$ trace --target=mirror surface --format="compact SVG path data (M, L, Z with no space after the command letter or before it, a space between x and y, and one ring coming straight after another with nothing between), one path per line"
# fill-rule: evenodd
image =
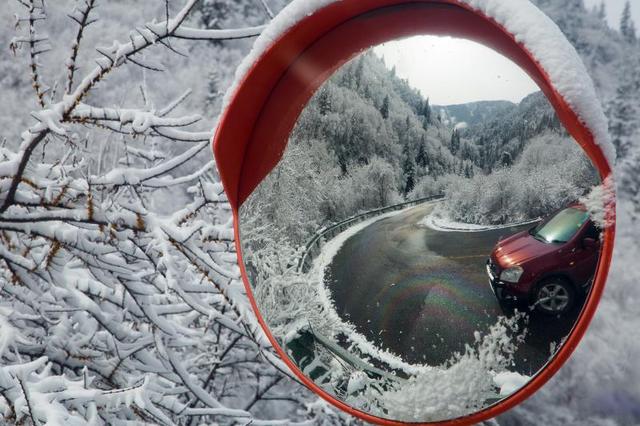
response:
M438 421L460 417L487 408L521 388L549 362L573 327L584 305L599 258L601 231L581 201L600 183L596 170L577 143L568 135L544 95L518 66L488 48L469 41L445 37L421 36L376 46L345 64L317 91L300 116L281 161L240 208L240 237L247 274L261 315L294 364L324 390L353 407L381 418L414 422Z

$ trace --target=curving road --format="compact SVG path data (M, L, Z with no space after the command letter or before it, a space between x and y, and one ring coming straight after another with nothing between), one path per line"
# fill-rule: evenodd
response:
M348 239L327 268L325 279L339 314L356 326L358 331L380 346L390 350L409 362L425 362L431 365L439 365L449 360L454 352L463 352L465 344L473 344L475 331L485 332L504 313L490 289L485 270L486 259L500 236L506 236L527 228L529 225L482 232L441 232L417 225L434 207L434 203L427 203L407 210L395 216L379 220ZM551 344L560 340L569 332L581 307L577 306L573 314L563 319L532 315L528 326L529 333L525 343L516 355L516 368L520 373L529 375L540 369L549 358Z

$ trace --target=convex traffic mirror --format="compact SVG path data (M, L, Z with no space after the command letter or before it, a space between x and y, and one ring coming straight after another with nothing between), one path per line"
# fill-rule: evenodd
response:
M550 73L498 23L460 1L435 1L367 7L347 1L328 5L303 18L262 51L232 96L216 136L215 149L220 172L234 211L239 258L246 288L256 315L280 356L305 384L331 402L357 416L378 423L413 423L468 424L497 415L531 394L561 366L584 333L604 286L613 244L614 196L606 143L599 128L601 112L581 64L576 63L576 78L586 78L587 94L569 104L561 81L552 84ZM515 9L551 25L530 3L517 1ZM342 24L329 30L327 24L335 18ZM282 13L296 15L295 3ZM555 49L567 49L563 37Z

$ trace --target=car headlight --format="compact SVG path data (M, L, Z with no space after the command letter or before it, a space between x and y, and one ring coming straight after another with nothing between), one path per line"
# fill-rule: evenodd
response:
M522 275L524 271L522 267L518 266L513 266L501 272L500 279L503 281L513 283L517 283Z

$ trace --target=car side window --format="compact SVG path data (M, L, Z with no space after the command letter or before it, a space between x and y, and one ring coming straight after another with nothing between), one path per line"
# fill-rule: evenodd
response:
M584 234L584 238L591 238L597 240L600 238L600 231L591 220L589 222L586 229Z

